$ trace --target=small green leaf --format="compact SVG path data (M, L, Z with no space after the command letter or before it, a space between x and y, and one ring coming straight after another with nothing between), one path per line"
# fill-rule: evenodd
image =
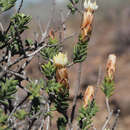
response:
M25 119L25 118L27 114L27 112L23 109L19 110L17 110L14 115L17 119L21 120Z
M98 108L94 100L91 102L89 102L87 107L81 107L79 110L78 122L79 126L81 129L82 130L87 130L91 127L92 121L92 119L95 115L98 110Z
M114 85L114 80L110 80L112 79L110 78L105 77L102 85L101 88L107 98L110 98L113 94L115 88Z
M44 74L48 79L52 79L54 76L56 71L56 67L50 62L47 63L49 64L46 64L42 65L42 70Z
M58 41L55 37L54 39L50 38L49 39L49 43L52 44L57 44L58 42Z
M79 1L80 0L75 0L73 1L77 4Z
M9 10L11 8L15 5L16 0L0 0L0 11L4 12L5 11Z
M87 50L88 44L89 43L80 41L74 46L73 57L73 61L74 63L83 62L87 57Z
M1 81L0 84L1 88L0 86L0 103L4 105L8 105L8 101L9 99L13 99L14 98L13 93L14 95L17 91L16 86L18 82L19 81L12 79L6 79L6 81L4 82Z

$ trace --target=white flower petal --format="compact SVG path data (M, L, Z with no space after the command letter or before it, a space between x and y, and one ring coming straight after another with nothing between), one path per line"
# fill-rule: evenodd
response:
M85 9L89 9L89 8L93 10L97 10L98 8L98 4L97 6L96 1L92 3L91 0L87 0L89 1L85 0L84 3L84 7Z
M68 60L67 55L60 52L59 51L59 55L58 53L57 55L53 57L54 64L59 65L65 66L68 62Z

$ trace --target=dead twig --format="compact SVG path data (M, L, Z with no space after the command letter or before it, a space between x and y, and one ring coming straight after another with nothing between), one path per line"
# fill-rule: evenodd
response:
M24 0L21 0L19 7L17 11L17 13L20 13L21 7L22 9L23 1Z
M48 114L47 119L47 121L46 130L49 130L50 126L50 116ZM50 106L48 102L47 104L47 112L51 111L50 110Z
M99 69L98 74L96 87L94 97L95 100L96 96L101 80L102 69L100 65Z
M0 26L2 33L4 32L4 28L1 22L0 21Z
M108 113L110 113L110 109L109 100L106 96L105 101L106 101L106 105Z
M118 109L116 115L114 122L112 126L112 130L115 130L116 128L117 123L119 118L120 113L120 109Z
M74 118L75 110L77 102L77 98L79 93L80 87L80 82L81 72L82 64L80 63L78 63L78 72L77 85L75 89L75 93L72 105L72 109L71 114L69 121L69 124L70 130L72 130L72 123Z
M9 122L13 114L14 114L18 107L22 105L26 100L29 96L30 94L28 92L28 94L21 102L16 105L8 117L8 122Z
M102 128L102 130L105 130L106 127L109 122L110 121L113 114L113 109L109 114L107 119L104 124Z

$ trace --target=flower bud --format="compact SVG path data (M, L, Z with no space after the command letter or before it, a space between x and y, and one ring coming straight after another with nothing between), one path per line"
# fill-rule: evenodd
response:
M93 12L87 11L86 13L86 10L83 14L83 19L81 27L81 31L82 39L84 39L87 35L88 37L89 32L90 34L92 30L92 26L93 18L94 17L92 13Z
M50 30L49 33L49 37L52 39L56 38L55 37L54 31L52 30Z
M86 90L84 96L84 107L87 107L88 103L92 101L94 96L94 87L90 85L89 85Z
M57 82L58 82L64 86L64 87L69 88L68 74L67 69L65 68L57 68L56 73L56 78Z
M116 56L114 54L110 54L108 57L107 63L106 66L106 73L108 74L105 76L113 80L116 67Z
M97 4L96 6L96 1L92 3L91 0L87 0L89 1L85 0L84 2L84 6L85 10L83 14L83 18L81 28L81 32L82 40L84 41L87 36L89 39L89 34L91 34L92 30L92 25L94 14L93 16L94 10L97 10L98 8Z

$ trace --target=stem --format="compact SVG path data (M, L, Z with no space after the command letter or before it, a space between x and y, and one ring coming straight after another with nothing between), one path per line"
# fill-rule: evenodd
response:
M20 13L21 7L22 9L23 1L24 0L21 0L19 7L17 11L17 13Z
M105 129L111 118L113 113L113 110L109 113L108 118L104 124L102 128L102 130L106 130Z
M43 118L39 129L37 130L44 130L44 128L43 128L45 120Z
M48 115L47 119L47 123L46 130L49 130L50 126L50 116ZM50 110L50 106L48 102L47 104L47 108L48 106L47 110L48 108L47 112L51 111Z
M4 32L4 28L1 22L0 21L0 26L2 33Z
M72 108L71 115L69 123L70 123L69 126L70 124L69 128L70 126L70 130L72 130L72 123L74 118L75 110L77 102L78 93L80 88L80 83L81 71L82 65L81 67L82 63L79 63L78 66L78 72L77 85L75 91L75 95L74 96Z
M112 126L112 130L115 130L119 116L120 112L120 108L119 110L118 108L115 120Z
M8 120L9 122L12 116L15 112L19 106L20 106L26 101L29 96L29 94L25 97L24 98L21 102L16 105L8 117Z
M110 113L110 109L109 100L106 96L106 100L105 98L107 109L108 113Z
M100 84L101 80L102 69L100 65L98 73L97 82L95 90L94 99L96 98L96 95Z

